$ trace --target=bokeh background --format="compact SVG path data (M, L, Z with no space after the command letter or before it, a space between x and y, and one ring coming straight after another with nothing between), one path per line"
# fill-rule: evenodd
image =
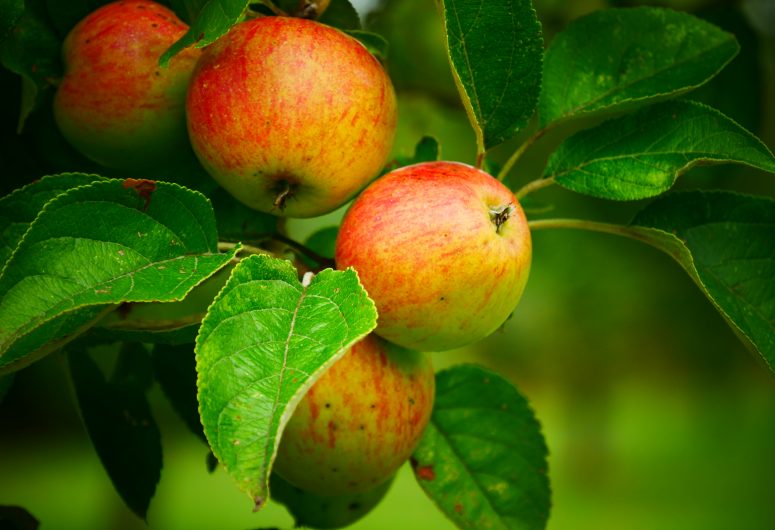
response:
M458 362L478 362L494 368L514 382L532 403L548 441L554 505L548 529L771 530L775 525L775 379L754 355L747 351L685 273L665 255L639 243L609 235L549 230L534 234L534 258L530 281L518 310L501 331L472 348L433 355L438 370ZM0 407L0 504L21 504L42 521L42 529L139 529L147 527L123 505L102 468L79 419L62 357L53 355L20 373ZM445 159L473 162L475 141L450 76L442 43L440 21L432 0L354 1L369 28L384 34L391 43L388 67L399 94L400 120L394 155L408 155L424 134L439 138ZM244 530L274 526L290 528L293 522L282 507L271 505L257 515L222 470L206 472L207 447L187 430L156 387L150 394L164 443L164 470L148 516L148 528L169 530L210 528ZM724 2L703 0L667 0L653 3L689 11L737 34L742 52L718 78L688 97L709 102L775 147L775 1ZM0 74L0 168L4 193L38 176L64 170L101 170L84 162L63 143L46 112L37 112L20 135L16 135L20 81L4 69ZM365 530L442 530L454 528L421 492L408 469L403 469L382 505L351 528ZM607 202L581 197L560 189L546 189L530 198L531 217L563 216L626 222L643 204ZM721 166L694 170L680 179L677 188L724 188L775 196L773 176L741 167ZM641 2L590 0L534 0L547 42L573 18L603 7ZM539 176L545 157L562 138L550 135L535 146L515 169L511 183L517 186ZM290 235L302 239L322 227L335 225L343 210L320 219L289 222ZM504 161L519 139L497 149L495 159Z

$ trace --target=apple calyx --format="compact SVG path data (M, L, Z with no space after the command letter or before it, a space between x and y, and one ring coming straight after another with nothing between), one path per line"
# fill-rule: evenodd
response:
M496 229L496 233L500 234L501 227L507 222L516 209L515 205L513 203L509 203L504 206L490 207L490 218Z
M273 206L281 211L284 209L288 200L293 197L297 185L286 178L281 178L274 183L273 190L276 194L273 202Z

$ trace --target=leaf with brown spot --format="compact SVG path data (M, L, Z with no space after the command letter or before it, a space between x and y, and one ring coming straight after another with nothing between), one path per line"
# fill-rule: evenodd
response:
M511 384L496 373L473 365L462 365L437 373L435 405L431 421L411 461L418 483L437 505L459 528L477 530L537 530L545 527L550 509L550 489L547 474L547 449L537 421L527 402Z

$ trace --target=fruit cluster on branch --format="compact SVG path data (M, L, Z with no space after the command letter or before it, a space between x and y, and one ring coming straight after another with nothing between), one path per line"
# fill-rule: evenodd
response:
M159 57L188 30L170 9L148 0L122 0L93 11L70 32L63 46L66 72L54 102L56 121L65 138L85 156L105 166L129 172L174 164L190 147L211 177L238 201L255 210L282 217L312 217L331 212L354 198L337 235L335 262L338 269L354 268L379 312L377 330L356 344L311 387L285 428L274 467L273 488L301 523L322 527L347 525L380 501L397 469L410 457L429 420L434 400L434 372L427 352L454 349L486 337L502 325L516 307L526 283L531 259L531 241L524 214L512 192L486 172L457 162L427 162L396 169L374 180L387 162L396 128L397 107L394 89L381 63L356 39L338 30L312 20L329 2L301 2L297 16L259 16L241 22L204 50L189 48L174 57L167 68L159 67ZM340 517L319 511L320 502L352 507L355 498L360 509Z

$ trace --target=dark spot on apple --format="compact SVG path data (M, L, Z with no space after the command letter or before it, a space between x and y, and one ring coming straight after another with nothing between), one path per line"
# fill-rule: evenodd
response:
M365 430L365 425L363 424L362 423L359 427L359 428L361 431Z
M377 403L374 403L370 405L371 410L372 409L375 409L377 405L375 404Z
M331 407L331 404L329 403L325 403L325 408L327 408L327 409Z
M151 27L156 28L158 27L158 24L157 23L153 23L152 22Z
M275 197L273 201L273 206L281 211L286 207L287 203L294 195L298 186L298 185L290 175L286 173L282 173L274 176L274 182L270 186L270 193Z
M348 505L348 509L351 511L355 511L360 509L361 508L361 504L357 502L353 502Z
M335 473L338 472L338 468L337 467L333 467L332 466L331 471Z
M490 207L490 216L491 222L496 226L496 233L500 233L501 227L505 224L516 209L513 203L509 203L504 206Z
M455 512L459 514L462 514L463 510L463 508L462 504L458 503L456 503L454 507Z
M160 76L160 72L157 70L153 73L155 73L155 76Z
M441 298L440 296L440 301L444 301L445 299L445 298L443 295Z
M410 405L414 405L415 403L415 401L413 397L409 397L408 400Z

